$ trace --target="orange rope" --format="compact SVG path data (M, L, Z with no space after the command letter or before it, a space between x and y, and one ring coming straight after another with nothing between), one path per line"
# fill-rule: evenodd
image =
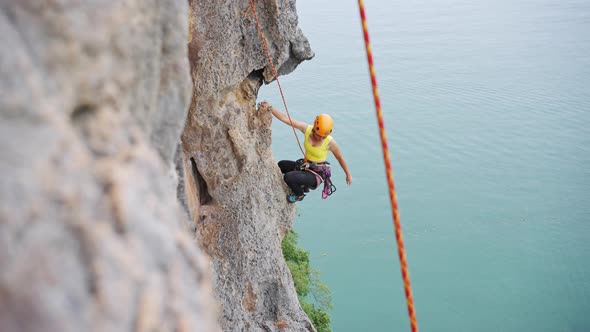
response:
M359 8L362 24L367 57L370 74L376 112L380 133L383 155L388 183L391 209L392 207L393 220L398 249L398 254L401 267L401 272L403 280L408 311L412 332L417 332L418 328L413 300L409 274L404 246L400 219L392 169L389 153L379 95L378 91L373 59L370 44L369 35L363 0L358 0Z
M279 79L271 58L265 38L263 34L262 30L256 11L255 7L254 0L250 0L251 7L253 12L257 27L265 52L267 58L271 68L273 74L276 80L288 118L299 147L303 155L305 155L298 137L289 112L287 105L280 83Z

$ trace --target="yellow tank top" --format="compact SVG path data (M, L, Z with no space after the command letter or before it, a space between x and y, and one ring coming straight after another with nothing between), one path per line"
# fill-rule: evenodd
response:
M312 131L313 126L309 125L306 130L304 137L305 137L304 141L305 155L306 160L313 162L321 162L326 161L327 157L329 151L327 147L332 140L333 139L331 135L327 136L324 140L320 146L312 146L311 141L310 143L309 137Z

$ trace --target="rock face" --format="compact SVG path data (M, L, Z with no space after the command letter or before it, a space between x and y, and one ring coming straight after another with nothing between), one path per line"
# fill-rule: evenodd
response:
M255 110L258 87L272 79L248 1L190 0L0 0L0 233L0 331L220 331L219 323L224 331L315 331L300 305L280 248L281 239L292 225L294 207L285 202L286 187L271 153L271 114ZM276 68L285 75L314 54L298 26L294 0L257 0L257 10Z
M173 157L185 120L190 100L191 86L187 56L188 6L186 0L0 0L0 181L0 331L218 331L207 261L190 235L187 219L175 197L176 179L172 170Z
M280 242L292 224L294 207L286 202L286 188L271 151L271 113L256 110L256 98L259 86L273 79L257 30L249 1L190 0L189 57L194 88L190 110L182 137L182 167L184 175L183 195L199 241L212 260L215 293L222 307L221 325L224 331L315 331L309 320L300 307L290 274L282 256ZM256 9L276 67L281 75L290 72L302 61L314 57L309 44L298 27L294 0L256 0Z

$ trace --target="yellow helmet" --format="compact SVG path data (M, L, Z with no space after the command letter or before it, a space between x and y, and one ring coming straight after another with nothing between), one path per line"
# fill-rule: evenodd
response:
M322 137L326 137L330 135L332 131L333 127L333 121L331 117L327 114L319 114L315 119L314 123L314 127L313 129L315 133Z

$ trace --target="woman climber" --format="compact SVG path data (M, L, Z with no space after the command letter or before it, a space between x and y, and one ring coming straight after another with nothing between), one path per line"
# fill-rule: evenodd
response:
M331 135L333 124L332 118L327 114L321 114L316 117L313 126L306 123L294 120L290 121L286 114L271 106L267 101L263 101L259 106L260 110L269 109L276 118L286 124L292 126L296 129L300 130L304 135L305 158L296 161L284 160L279 161L278 165L284 175L284 180L291 189L293 193L287 196L287 200L291 203L303 200L305 193L312 189L316 189L323 181L324 187L321 198L325 198L335 191L330 179L331 172L330 165L326 160L329 151L331 151L346 174L346 182L349 186L352 182L352 177L340 150L336 142Z

